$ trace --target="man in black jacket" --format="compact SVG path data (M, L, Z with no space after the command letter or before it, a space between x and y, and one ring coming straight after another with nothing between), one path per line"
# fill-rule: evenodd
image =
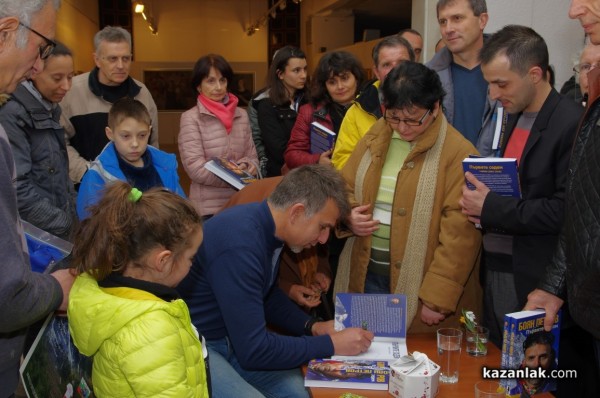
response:
M484 324L490 328L490 338L496 345L501 346L504 314L521 310L525 303L527 294L536 286L556 245L563 219L566 183L570 151L582 111L573 101L558 94L547 81L548 51L544 39L531 28L511 24L492 35L480 53L483 74L489 85L491 99L500 101L510 117L501 138L500 157L517 158L522 198L502 196L494 192L468 172L466 178L477 187L473 191L464 186L462 203L463 211L474 222L480 223L484 230L483 244L484 300Z
M550 330L554 318L564 299L568 300L568 308L575 322L594 336L595 340L596 361L600 370L600 255L597 251L600 247L600 174L600 101L598 97L600 90L600 69L596 68L589 73L589 107L585 115L575 142L569 167L569 175L567 183L566 208L564 225L559 238L559 243L555 254L539 284L537 289L529 294L526 309L542 308L546 310L545 329ZM579 19L591 42L600 45L600 0L572 0L569 12L569 17Z

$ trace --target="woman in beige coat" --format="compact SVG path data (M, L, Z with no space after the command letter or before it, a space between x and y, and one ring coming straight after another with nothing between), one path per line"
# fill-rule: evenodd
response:
M473 145L449 124L443 114L441 107L444 92L437 74L421 64L406 61L392 70L382 85L384 117L378 120L361 140L341 172L350 187L353 210L348 222L348 239L341 255L335 285L335 292L398 293L407 295L409 333L434 331L433 325L458 325L458 317L461 307L478 312L481 305L481 290L479 286L477 269L481 238L480 232L469 222L458 204L464 179L461 161L469 155L477 153Z

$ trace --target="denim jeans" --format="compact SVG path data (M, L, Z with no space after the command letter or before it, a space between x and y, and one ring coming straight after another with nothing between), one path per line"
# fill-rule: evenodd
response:
M309 394L304 386L304 379L299 368L287 370L272 370L256 371L243 369L239 363L229 339L227 337L216 340L207 340L206 344L209 352L209 363L213 398L229 398L233 397L256 398L308 398Z
M364 293L375 294L390 294L390 277L382 275L367 271L365 282Z

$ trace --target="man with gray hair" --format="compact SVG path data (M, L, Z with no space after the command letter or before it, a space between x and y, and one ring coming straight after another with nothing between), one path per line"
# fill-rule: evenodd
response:
M483 76L478 55L484 44L484 37L483 32L488 20L486 0L438 0L437 5L437 16L441 35L445 45L426 65L437 72L439 76L446 94L443 103L443 111L449 122L470 141L474 144L482 156L492 156L492 143L497 123L503 123L503 117L497 119L497 108L501 105L496 101L487 98L488 85Z
M204 241L194 259L190 272L177 288L189 307L193 323L206 338L214 397L261 397L266 396L307 397L300 366L315 358L329 357L334 354L355 355L368 349L373 338L372 332L356 328L334 332L333 321L325 322L311 317L294 304L277 285L280 256L284 243L295 252L327 241L331 229L350 212L345 184L340 175L330 166L312 164L294 169L285 176L266 201L235 206L213 216L204 225ZM267 329L267 324L286 334L280 334Z
M61 124L65 127L70 166L70 177L75 184L79 183L90 163L97 157L109 141L105 133L109 110L113 103L124 97L134 98L143 103L151 114L152 123L149 144L158 148L158 117L156 105L146 85L128 76L132 60L131 33L120 27L106 26L94 36L95 53L93 54L96 67L92 71L74 77L71 89L60 103L62 110Z
M57 309L66 310L68 294L74 279L68 270L60 270L50 274L32 273L22 227L19 221L15 185L16 170L9 142L5 130L0 125L0 223L3 229L0 240L0 325L0 398L13 397L18 383L18 370L28 327L43 318L49 313ZM42 69L43 65L42 60L48 57L55 45L53 39L55 32L56 13L61 0L0 0L0 84L0 93L5 94L13 92L19 83Z

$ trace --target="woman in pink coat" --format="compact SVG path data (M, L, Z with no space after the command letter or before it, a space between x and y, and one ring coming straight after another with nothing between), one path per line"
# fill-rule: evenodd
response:
M256 175L257 156L246 111L238 107L238 98L228 91L229 83L233 81L233 70L227 61L220 55L210 54L200 58L195 65L192 78L192 87L198 94L197 105L181 115L178 143L182 164L191 181L189 197L198 212L206 219L218 211L236 190L230 185L203 167L205 163L215 158L226 158L236 163L251 174Z

